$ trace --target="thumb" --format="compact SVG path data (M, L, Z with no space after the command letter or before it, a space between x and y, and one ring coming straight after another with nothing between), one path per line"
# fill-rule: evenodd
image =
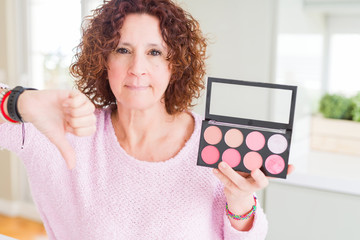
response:
M63 136L59 137L59 136L52 140L52 141L54 144L58 149L66 162L68 169L71 170L75 167L76 163L76 156L75 152L73 148L70 144L68 140L66 138L64 134Z
M67 94L63 96L64 98L63 106L69 106L72 100L77 97L77 96L81 94L81 92L79 90L75 89L71 90L70 90L65 93Z

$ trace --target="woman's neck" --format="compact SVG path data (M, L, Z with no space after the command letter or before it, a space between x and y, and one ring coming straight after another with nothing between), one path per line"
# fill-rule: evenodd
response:
M168 124L174 121L175 117L167 113L165 109L157 108L148 109L143 111L137 110L126 109L122 107L118 107L112 114L112 122L115 129L119 132L119 136L121 140L125 140L129 142L134 144L138 143L147 139L151 140L157 137L163 128Z
M149 161L164 161L174 156L184 145L187 139L191 136L193 129L193 118L187 113L182 113L175 115L171 115L166 112L165 108L157 109L149 109L145 111L138 111L130 110L119 107L112 113L112 123L119 143L124 150L130 155L140 160Z

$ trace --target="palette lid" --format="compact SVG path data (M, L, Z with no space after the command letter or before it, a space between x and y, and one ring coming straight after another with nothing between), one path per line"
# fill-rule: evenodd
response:
M297 86L268 83L256 82L228 79L209 77L207 85L206 108L205 119L236 124L277 129L284 129L291 130L293 126Z

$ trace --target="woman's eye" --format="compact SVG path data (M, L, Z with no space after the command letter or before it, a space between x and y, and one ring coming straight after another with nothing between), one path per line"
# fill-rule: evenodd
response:
M162 52L158 50L152 49L154 50L150 50L149 54L153 56L158 56L162 55Z
M125 48L119 48L115 50L117 51L115 52L122 54L127 54L131 52L127 49Z

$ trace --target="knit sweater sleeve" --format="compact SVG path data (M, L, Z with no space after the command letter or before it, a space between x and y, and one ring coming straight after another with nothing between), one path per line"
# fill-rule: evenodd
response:
M252 228L248 231L239 231L232 227L230 222L228 218L224 212L224 240L236 240L234 239L243 240L262 240L266 238L266 236L268 229L268 223L264 212L262 208L258 202L258 204Z
M15 153L20 154L23 149L24 149L26 144L28 143L30 138L34 135L34 131L35 129L31 124L27 124L27 123L23 126L20 124L4 123L0 124L0 147L1 149L5 149ZM23 138L24 140L24 146L22 146L23 144ZM24 131L23 133L23 128L24 126Z
M46 153L48 154L52 154L52 156L61 157L60 153L56 147L50 142L46 136L41 133L30 123L24 123L24 125L20 124L2 123L0 126L0 150L6 149L14 153L23 160L23 163L27 166L32 165L35 159L38 163L41 159L37 156L41 156Z

